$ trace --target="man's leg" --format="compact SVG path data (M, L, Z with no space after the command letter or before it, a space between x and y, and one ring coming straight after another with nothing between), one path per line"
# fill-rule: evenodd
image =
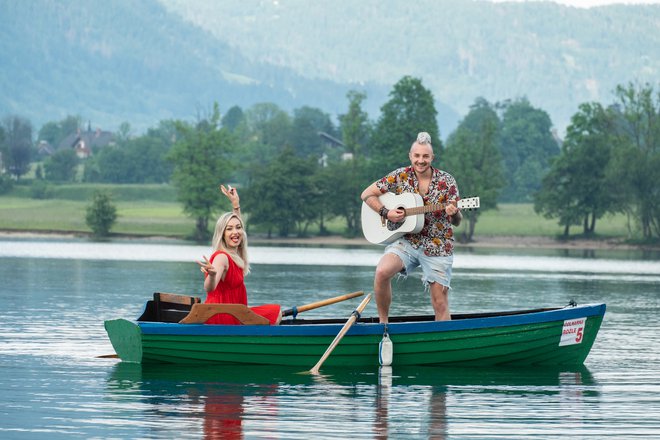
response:
M391 303L392 295L391 281L392 277L403 269L403 263L397 255L389 253L382 256L376 268L374 280L374 291L376 300L380 323L388 323L389 308Z
M435 313L435 320L438 321L451 320L451 316L449 312L449 304L448 297L449 287L440 284L436 282L433 282L429 284L432 305Z

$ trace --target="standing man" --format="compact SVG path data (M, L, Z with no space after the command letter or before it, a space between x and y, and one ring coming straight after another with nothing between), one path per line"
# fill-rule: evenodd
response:
M410 271L417 267L421 267L423 273L422 282L430 291L432 305L435 313L435 320L450 320L448 293L450 287L453 259L453 226L458 226L463 217L456 205L460 195L455 179L448 173L431 166L434 156L430 135L425 132L420 132L411 147L409 154L410 166L398 168L372 184L363 191L361 198L369 207L391 222L402 222L406 213L401 209L387 210L379 200L379 196L389 191L398 194L405 192L418 193L423 199L425 205L442 203L447 205L444 210L426 213L423 230L415 234L407 234L387 247L376 268L374 282L374 289L380 323L387 323L392 296L391 280L397 272L407 276Z

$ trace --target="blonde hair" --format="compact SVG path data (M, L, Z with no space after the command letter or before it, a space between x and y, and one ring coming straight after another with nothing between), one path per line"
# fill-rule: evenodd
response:
M247 234L245 230L244 224L240 216L233 212L227 212L219 217L216 224L212 242L212 246L215 251L223 251L229 254L234 262L241 268L243 269L244 274L248 274L250 270L248 258L248 243ZM236 250L228 247L224 239L224 234L228 224L232 218L238 219L243 231L243 238L240 244Z

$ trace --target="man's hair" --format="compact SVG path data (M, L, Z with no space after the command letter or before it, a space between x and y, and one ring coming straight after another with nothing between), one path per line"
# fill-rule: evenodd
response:
M431 145L432 143L430 134L426 132L419 132L417 136L416 143L421 144L427 144Z

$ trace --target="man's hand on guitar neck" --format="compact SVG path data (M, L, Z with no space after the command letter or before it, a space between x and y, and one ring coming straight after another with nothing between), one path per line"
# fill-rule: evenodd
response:
M446 214L449 218L451 223L455 226L460 225L462 219L462 215L459 208L456 205L456 201L452 201L446 204L445 211Z

